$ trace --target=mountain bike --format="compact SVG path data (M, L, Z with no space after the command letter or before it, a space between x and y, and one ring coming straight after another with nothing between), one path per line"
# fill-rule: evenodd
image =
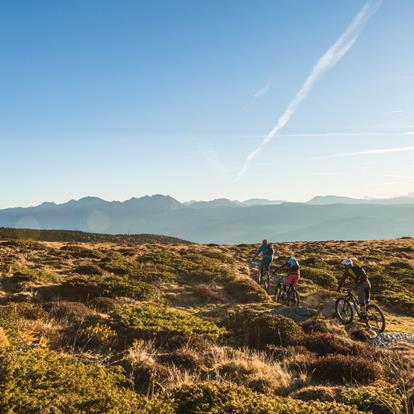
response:
M336 316L346 325L351 323L353 320L355 311L356 311L361 321L365 323L366 327L374 331L378 334L384 332L386 324L384 314L378 306L374 304L367 305L366 310L366 316L364 319L361 309L361 305L351 288L348 288L345 296L337 299L335 305Z
M269 269L262 272L259 271L258 275L259 283L267 293L270 293L271 281L271 274Z
M262 273L260 269L260 263L258 267L256 282L263 288L266 292L270 294L271 283L271 279L272 275L269 269L265 270Z
M283 304L287 306L299 306L300 300L299 294L295 287L291 285L287 286L285 284L285 277L280 275L278 282L276 286L274 298L276 302Z

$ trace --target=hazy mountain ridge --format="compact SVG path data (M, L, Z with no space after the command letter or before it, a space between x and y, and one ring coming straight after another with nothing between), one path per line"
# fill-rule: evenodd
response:
M220 199L207 202L182 203L169 196L155 195L131 199L123 202L115 201L109 202L96 197L88 197L61 204L45 203L35 207L0 210L0 226L51 229L76 230L115 234L136 234L140 233L163 234L198 242L237 243L258 241L264 237L282 241L305 240L391 238L414 234L414 204L382 204L365 200L365 203L317 203L314 198L308 203L286 203L251 206L225 199Z

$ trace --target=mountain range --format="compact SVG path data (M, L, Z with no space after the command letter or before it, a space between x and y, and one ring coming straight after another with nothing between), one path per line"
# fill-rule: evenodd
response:
M222 198L210 201L194 201L183 203L169 196L157 195L134 198L123 202L115 201L109 202L96 197L87 197L61 204L46 202L38 206L25 208L12 208L0 210L0 226L7 227L76 230L101 233L120 234L130 234L147 233L168 235L196 242L211 243L238 243L257 242L264 238L272 240L287 241L341 239L372 239L391 238L414 235L414 193L410 195L391 199L373 200L331 196L318 196L305 203L292 203L279 200L253 199L241 202Z

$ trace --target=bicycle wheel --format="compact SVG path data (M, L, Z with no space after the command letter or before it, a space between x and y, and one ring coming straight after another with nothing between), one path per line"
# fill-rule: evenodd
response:
M294 289L290 288L288 293L287 296L287 306L294 306L298 307L300 303L300 300L298 292Z
M270 293L270 275L269 271L267 271L264 276L263 281L263 287L266 291L266 292Z
M348 300L345 298L338 298L336 301L335 305L335 309L337 317L345 324L348 324L352 322L354 317L354 311Z
M281 301L282 293L283 289L281 284L279 282L276 287L275 292L274 299L275 301L280 303Z
M385 330L385 326L386 324L384 315L380 308L376 305L372 304L367 306L367 312L366 310L367 318L367 326L378 334L383 332Z

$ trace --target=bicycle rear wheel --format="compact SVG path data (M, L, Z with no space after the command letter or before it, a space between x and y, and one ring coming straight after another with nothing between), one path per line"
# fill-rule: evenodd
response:
M386 324L384 315L380 308L376 305L372 304L367 306L366 314L367 318L367 326L378 334L383 332L385 329Z
M261 285L268 293L269 289L269 274L270 273L266 272L262 275L262 281Z
M347 299L345 298L338 298L336 301L335 305L335 309L337 317L345 324L348 324L352 322L354 317L354 311L351 305Z
M287 306L294 306L298 307L300 303L300 300L298 292L294 289L290 288L288 293L287 296Z

